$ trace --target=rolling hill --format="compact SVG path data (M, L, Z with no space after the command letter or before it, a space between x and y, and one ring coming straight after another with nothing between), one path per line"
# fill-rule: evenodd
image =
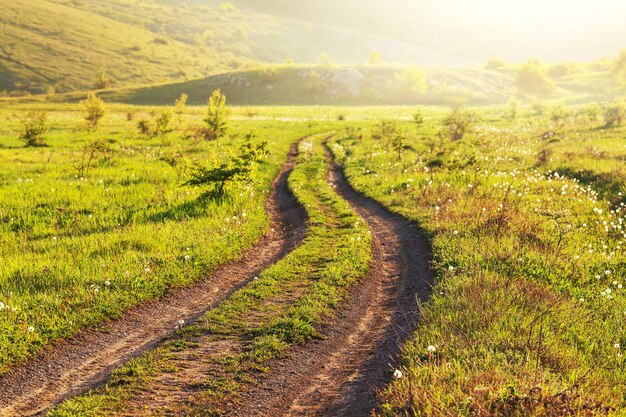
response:
M63 92L94 88L95 75L101 68L106 71L113 87L124 87L189 80L254 66L260 63L280 63L286 61L319 63L321 54L339 63L364 63L372 51L384 51L383 59L390 62L443 62L449 64L464 64L462 60L409 43L337 25L295 19L289 16L265 14L252 9L241 11L229 3L199 4L162 4L137 0L17 0L10 2L0 2L0 92L5 91L4 95L22 95L26 93Z
M93 88L96 73L101 68L106 70L113 85L136 85L199 77L228 70L241 64L233 55L217 51L207 46L192 46L167 35L127 22L73 7L71 2L54 2L39 0L16 0L0 3L0 90L20 90L37 93L47 91L64 91Z
M183 92L189 96L188 104L204 106L212 90L219 89L227 96L229 104L238 105L384 105L399 104L446 105L458 100L473 105L505 104L514 96L531 103L533 96L521 96L514 82L517 66L505 66L497 70L436 66L425 66L417 67L381 64L352 66L342 65L278 65L248 70L239 70L195 80L136 88L118 89L102 92L101 97L106 101L136 104L161 105L171 105ZM624 96L626 89L615 81L606 62L571 65L568 73L554 76L555 90L549 95L542 98L548 101L575 104L591 102L608 102ZM78 100L84 97L82 93L50 98L57 100Z

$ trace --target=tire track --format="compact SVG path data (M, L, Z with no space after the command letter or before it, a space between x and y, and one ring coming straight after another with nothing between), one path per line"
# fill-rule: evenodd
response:
M38 357L0 377L0 416L25 416L42 415L53 406L68 398L82 393L103 383L114 369L155 346L163 339L173 334L180 320L190 323L244 285L262 270L279 260L301 243L306 231L306 213L289 191L287 180L294 166L297 153L297 142L290 147L288 159L273 182L266 208L270 222L270 231L252 248L244 252L240 259L217 269L206 278L188 287L175 289L162 298L144 303L129 310L121 319L104 323L105 331L86 330L66 341L60 341Z
M430 296L432 275L429 265L431 254L429 241L415 224L400 216L391 213L379 203L356 192L348 183L343 172L336 164L326 148L329 165L329 180L340 196L346 200L369 225L373 238L373 262L367 277L361 285L355 289L333 323L324 330L325 339L310 345L295 349L289 358L272 365L269 375L244 394L242 400L243 406L233 410L233 414L244 416L260 415L313 416L367 416L375 406L376 391L391 380L394 362L404 341L411 336L418 319L418 299L423 302Z

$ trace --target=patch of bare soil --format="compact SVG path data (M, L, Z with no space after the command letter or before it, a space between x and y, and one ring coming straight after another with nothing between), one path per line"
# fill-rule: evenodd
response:
M400 216L391 213L379 203L355 191L348 183L342 171L335 163L327 150L330 166L329 181L337 191L367 221L373 236L373 261L368 275L361 285L356 287L333 322L325 327L323 340L294 349L289 357L271 365L270 372L242 395L241 406L233 407L232 414L243 416L367 416L375 406L376 392L391 380L395 361L405 340L411 336L418 320L418 300L425 301L431 293L432 274L429 264L431 257L430 244L424 233L415 224Z
M82 393L103 383L114 369L154 347L161 341L173 334L180 320L190 323L215 306L249 281L262 270L279 260L299 245L304 237L306 226L306 214L288 189L287 179L294 165L297 151L295 143L290 150L289 157L272 185L272 190L266 204L266 208L271 224L270 232L256 245L244 253L240 259L218 269L202 280L188 287L175 289L162 298L144 303L129 310L121 319L105 323L105 331L87 330L68 340L58 342L36 358L0 377L0 416L28 416L44 414L47 410L65 399Z

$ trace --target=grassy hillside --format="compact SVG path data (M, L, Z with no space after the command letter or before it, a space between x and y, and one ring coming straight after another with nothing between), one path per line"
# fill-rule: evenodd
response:
M210 74L227 70L233 57L206 46L194 47L163 34L158 34L139 25L115 20L108 17L78 9L69 5L40 0L18 0L0 3L0 90L24 90L32 92L61 91L92 88L98 68L105 68L114 85L135 85L201 77Z
M193 4L162 4L137 0L113 0L105 2L97 0L18 0L0 3L0 94L22 95L26 93L62 92L94 88L94 77L100 68L106 69L114 88L189 80L252 66L259 62L280 63L289 60L312 63L319 62L321 54L340 62L365 62L372 51L384 51L382 58L391 62L438 62L461 63L456 59L414 45L343 27L268 15L251 10L245 11L217 2L211 5Z
M475 105L504 104L515 96L527 102L534 101L533 97L520 94L515 85L516 66L505 66L497 71L482 69L426 66L421 68L389 65L366 66L308 65L281 65L252 70L237 71L185 82L103 92L102 97L108 101L141 104L171 105L182 93L189 94L189 103L198 105L205 104L210 92L219 88L225 93L230 104L243 105L304 105L425 104L429 105L446 104L459 100ZM612 101L624 95L624 87L619 85L612 76L605 62L572 65L568 73L551 78L555 85L553 92L542 99L549 102L565 102L571 104ZM60 100L73 100L82 99L84 94L56 98Z
M457 68L429 67L424 70L411 67L385 65L377 66L291 65L287 66L274 66L256 70L231 72L193 81L134 89L124 89L103 93L102 97L109 101L152 104L171 104L182 93L189 94L189 104L205 104L210 91L219 88L224 92L231 104L245 105L264 104L278 105L295 104L342 104L349 105L372 104L412 104L417 103L430 104L445 103L458 98L463 98L473 103L482 104L506 101L514 92L507 76L491 71Z

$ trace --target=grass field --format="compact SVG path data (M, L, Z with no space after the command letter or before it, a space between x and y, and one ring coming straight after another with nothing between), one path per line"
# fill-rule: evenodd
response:
M228 142L199 142L182 138L183 133L175 132L158 139L143 138L134 127L138 120L127 121L129 110L139 116L148 109L124 107L112 109L97 132L87 131L80 106L71 105L49 112L48 147L24 148L16 136L22 111L11 108L2 108L0 163L3 167L0 177L0 244L2 256L0 271L0 326L3 330L0 346L0 372L5 372L10 365L27 359L52 340L68 337L83 328L96 326L105 318L119 316L123 310L144 300L161 295L172 287L189 284L220 264L234 258L263 235L267 227L264 203L269 186L291 143L312 128L306 123L240 121L233 125ZM232 191L225 202L199 201L200 190L182 186L181 172L166 162L175 159L202 160L221 157L239 147L247 133L254 129L262 140L269 140L269 155L260 165L255 183ZM80 169L88 161L83 148L97 139L105 140L107 152L96 155L89 168ZM174 123L187 125L200 116L182 114Z
M495 416L576 415L621 415L625 407L623 348L626 344L624 278L626 271L626 130L622 127L607 128L602 117L585 107L548 107L542 114L523 106L512 119L509 107L474 108L475 121L461 140L451 140L443 123L450 110L443 107L421 107L425 122L418 126L413 120L416 107L234 107L228 138L210 142L189 138L190 128L203 122L205 107L188 107L173 116L173 132L151 139L138 133L137 121L161 113L164 108L112 104L99 129L87 130L80 104L6 103L0 108L0 254L0 374L34 356L58 339L67 338L86 328L98 328L106 319L123 316L129 307L167 293L172 287L188 285L237 256L267 233L268 221L263 208L270 183L295 139L311 134L312 151L303 152L288 184L307 212L309 229L304 244L166 343L115 372L108 385L62 404L52 415L111 415L139 407L159 379L179 369L179 352L231 341L221 355L204 357L203 364L213 370L202 384L206 388L183 405L169 404L174 413L212 410L216 415L294 346L316 339L319 327L333 323L333 313L364 275L371 258L370 237L361 220L326 183L326 167L320 140L331 135L330 147L356 189L419 225L431 240L435 281L432 298L422 305L417 329L398 360L396 378L378 397L377 415ZM237 150L252 130L269 143L269 153L261 160L253 185L231 187L222 202L198 200L201 190L180 186L185 177L172 161L223 158ZM17 137L23 116L30 110L46 110L50 127L46 147L24 147ZM85 167L85 145L103 139L107 149Z
M423 306L421 322L412 341L404 347L403 375L386 390L378 415L561 415L566 410L574 415L621 415L624 408L624 318L626 307L623 289L625 272L626 136L624 129L603 129L600 122L585 122L578 127L570 120L558 126L543 118L531 115L512 121L502 118L496 111L480 112L481 121L472 134L457 142L435 141L438 123L427 123L407 141L399 154L382 141L371 140L369 130L362 131L366 139L355 139L355 132L336 141L335 148L344 158L345 168L352 184L397 212L420 223L432 236L434 267L438 276L432 299ZM558 132L554 137L545 132Z

